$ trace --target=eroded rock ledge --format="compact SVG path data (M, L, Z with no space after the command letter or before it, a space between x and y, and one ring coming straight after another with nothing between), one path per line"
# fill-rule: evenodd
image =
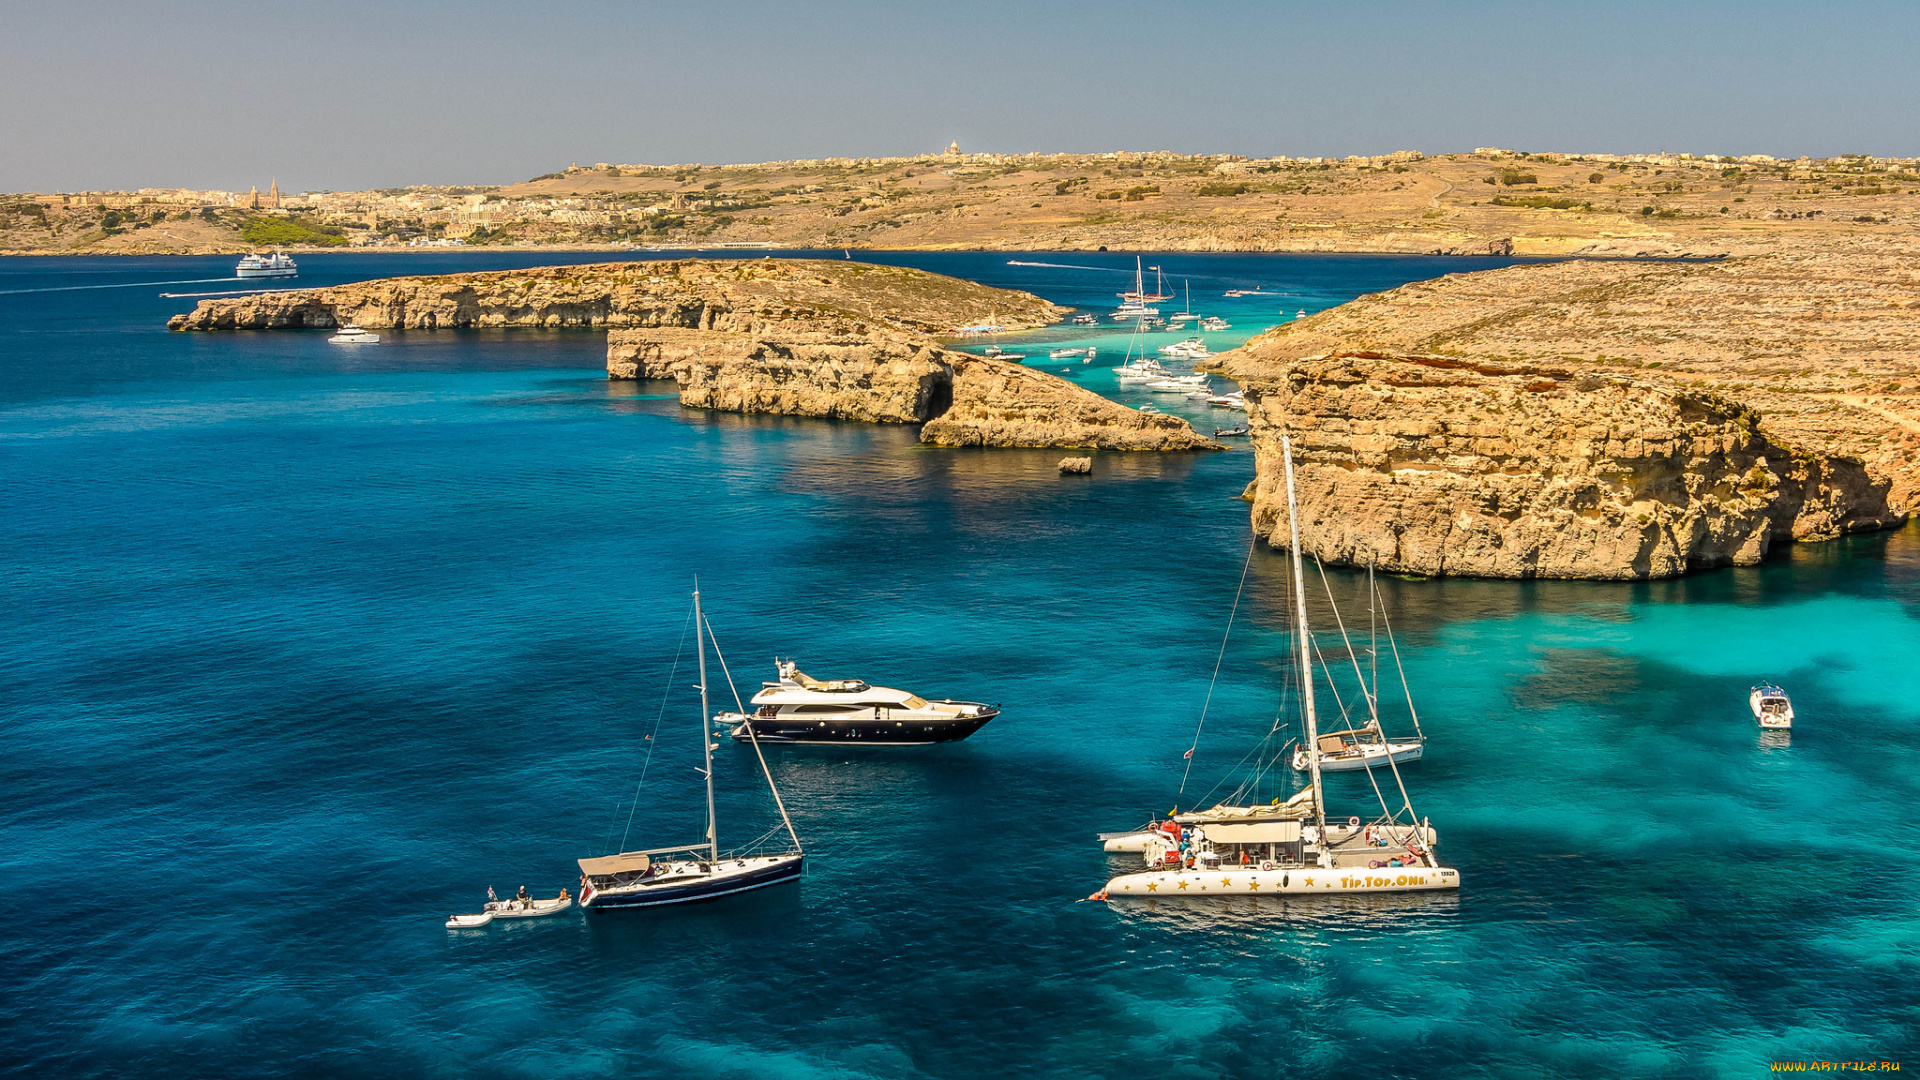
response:
M325 288L280 291L200 301L193 312L172 317L168 326L176 331L330 328L349 322L365 328L556 327L662 327L755 333L775 326L847 333L886 329L934 335L985 322L1016 330L1054 322L1065 310L1033 295L910 269L841 261L769 259L607 263L448 275L392 278Z
M1303 547L1328 562L1399 572L1522 578L1647 579L1720 566L1757 564L1781 541L1822 539L1897 524L1903 516L1887 506L1888 479L1872 477L1859 460L1789 451L1761 434L1758 413L1720 395L1622 375L1354 350L1303 359L1248 387L1249 419L1258 461L1251 497L1255 529L1277 547L1287 543L1280 437L1293 437Z
M609 328L607 367L609 378L670 378L679 383L682 403L693 408L922 424L921 441L937 445L1169 450L1221 448L1178 418L1140 413L1048 374L943 348L935 337L965 326L1037 327L1057 320L1066 311L1038 297L911 269L829 260L687 260L670 262L632 262L380 280L334 287L208 299L168 324L184 331L326 328L352 323L366 328L553 327Z
M1324 556L1415 572L1520 577L1648 578L1758 560L1785 540L1815 540L1897 524L1920 505L1920 279L1912 271L1920 250L1910 239L1857 237L1704 263L1567 262L1446 276L1371 295L1267 332L1214 363L1248 386L1258 467L1255 520L1268 535L1277 508L1278 432L1294 432L1316 507L1306 534Z
M920 440L929 445L1084 448L1116 450L1221 449L1179 418L1137 412L1050 374L1001 361L948 350L929 338L887 333L846 334L776 328L763 334L676 329L615 330L609 334L608 377L674 379L684 406L750 413L775 413L922 425Z

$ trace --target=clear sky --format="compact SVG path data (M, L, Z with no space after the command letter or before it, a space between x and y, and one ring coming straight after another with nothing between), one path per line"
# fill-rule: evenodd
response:
M889 156L940 150L956 139L965 150L1097 152L1116 149L1299 155L1468 150L1483 145L1562 151L1920 155L1920 1L1894 2L1420 2L1346 0L1201 3L805 0L662 4L631 2L154 3L150 2L0 2L0 190L37 190L179 186L243 189L277 176L284 191L516 181L577 162L712 163L826 156Z

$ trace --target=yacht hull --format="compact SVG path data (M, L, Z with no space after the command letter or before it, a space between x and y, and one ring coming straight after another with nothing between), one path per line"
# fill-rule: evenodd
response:
M1213 870L1148 871L1112 878L1105 890L1107 899L1239 895L1311 895L1448 890L1460 888L1459 873L1453 868L1419 866L1374 868L1292 868L1274 869L1224 868Z
M607 890L583 889L579 905L585 910L597 911L619 908L636 908L705 901L800 879L804 856L791 855L738 861L764 864L730 868L725 860L717 873L680 878L676 875L652 883Z
M902 720L880 719L811 719L793 716L751 717L735 725L729 734L737 741L748 741L753 737L764 743L894 746L944 743L964 740L998 715L997 709L983 714L945 719L916 719Z
M1388 764L1388 755L1385 750L1370 746L1365 753L1322 754L1320 761L1321 772L1355 771L1383 767ZM1395 764L1411 763L1421 759L1424 747L1422 743L1389 743L1392 750L1391 761ZM1303 752L1296 750L1291 764L1295 771L1306 772L1308 766Z

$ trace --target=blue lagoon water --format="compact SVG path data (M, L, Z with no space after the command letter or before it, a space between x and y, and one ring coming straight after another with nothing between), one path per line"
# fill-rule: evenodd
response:
M608 384L599 333L393 332L376 348L335 349L314 333L167 335L161 287L52 292L14 290L216 277L225 260L8 259L0 264L0 859L14 909L0 925L0 1061L60 1075L932 1077L1753 1076L1773 1060L1900 1060L1920 1023L1916 756L1920 741L1920 535L1914 529L1797 549L1770 565L1653 584L1383 581L1431 745L1407 782L1466 884L1458 896L1080 904L1113 869L1092 836L1200 800L1270 726L1285 665L1281 559L1258 550L1186 791L1182 771L1246 555L1248 454L1100 456L1092 479L1059 477L1056 452L924 449L907 428L681 411L666 384ZM800 885L684 910L578 915L450 934L441 921L497 890L571 887L578 856L693 840L699 829L697 704L681 634L694 574L743 694L788 654L813 671L1002 704L1006 713L965 744L898 751L773 749L769 760L812 857ZM1237 328L1486 260L1160 255ZM1008 266L1004 255L871 255L1104 308L1130 255L1039 258L1094 268ZM555 261L539 253L302 256L303 283ZM722 846L750 842L776 821L747 747L717 750ZM1785 746L1763 741L1746 711L1746 687L1765 676L1790 687L1801 719ZM1223 310L1219 291L1266 282L1301 295ZM1365 779L1330 777L1333 808L1369 812ZM1333 591L1364 611L1362 579L1336 572Z

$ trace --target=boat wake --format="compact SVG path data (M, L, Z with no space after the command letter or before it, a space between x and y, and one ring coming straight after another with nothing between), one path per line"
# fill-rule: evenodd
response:
M1067 264L1055 264L1051 263L1009 260L1007 265L1014 266L1071 269L1104 272L1124 273L1124 270L1110 267L1096 267Z
M188 279L172 281L105 284L35 288L30 289L0 290L0 295L12 295L75 291L164 286L171 285L228 282L238 280L235 276L230 276L207 279Z

